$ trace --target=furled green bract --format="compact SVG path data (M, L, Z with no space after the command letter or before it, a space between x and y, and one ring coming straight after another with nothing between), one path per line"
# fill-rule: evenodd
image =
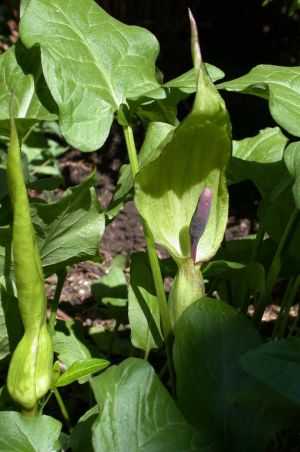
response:
M194 281L196 286L203 288L202 278L192 265L186 263L193 256L195 263L205 262L212 258L218 249L223 238L228 216L228 194L226 186L225 173L226 166L231 154L231 140L230 123L225 104L210 79L205 69L201 56L198 42L196 25L191 17L192 35L192 51L195 69L197 74L197 91L192 111L183 121L174 133L171 141L167 144L159 157L139 172L136 178L136 203L139 211L151 230L156 242L167 248L177 263L179 267L184 264L194 275L189 278ZM197 227L201 224L203 228L202 235L197 233L198 243L196 249L191 250L190 226L201 194L205 189L209 194L211 203L208 218L201 218ZM186 270L178 273L181 282L177 281L176 285L181 287L181 293L186 293L185 299L180 302L186 306L197 299L204 295L204 290L198 291L198 296L194 295L190 300L188 296L197 291L191 290L190 283L183 281Z
M18 134L13 116L11 116L10 141L7 164L8 183L13 212L13 246L18 302L24 329L24 334L13 355L8 372L7 387L12 398L18 402L23 409L30 411L34 409L38 400L46 394L50 387L52 372L53 353L52 348L52 339L49 333L46 322L46 300L41 262L30 215L28 198L22 170Z

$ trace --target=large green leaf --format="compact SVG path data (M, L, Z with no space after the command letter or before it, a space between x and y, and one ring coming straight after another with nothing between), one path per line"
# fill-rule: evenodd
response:
M201 193L207 186L212 194L212 205L205 230L197 246L196 261L201 262L209 259L214 255L222 240L226 226L228 213L228 196L225 178L225 170L231 151L230 123L224 102L209 78L202 61L194 28L192 49L197 76L197 91L192 111L174 132L172 139L165 147L159 157L148 165L137 174L136 181L136 198L137 208L152 232L155 241L167 248L176 260L191 256L189 227Z
M128 312L131 329L131 341L135 347L143 349L148 353L151 349L160 347L163 343L160 325L160 317L158 301L156 294L155 287L148 257L145 253L136 253L132 255L131 265L130 282L128 297Z
M55 106L46 84L40 68L40 63L39 48L28 50L19 42L0 56L0 127L8 128L9 111L11 94L14 93L14 116L17 121L18 125L24 128L39 120L50 120L56 118Z
M49 416L26 417L17 412L9 411L0 412L0 448L1 452L59 452L61 449L59 440L59 436L61 431L61 423L57 420Z
M140 97L161 98L166 96L156 79L155 62L160 48L155 37L146 30L138 27L125 25L110 16L92 0L83 0L79 2L72 0L22 0L20 33L22 41L28 48L40 44L42 65L45 78L52 94L59 107L61 129L68 142L83 150L90 151L99 148L107 138L115 113L122 104L126 104L127 99L136 99Z
M222 451L227 449L230 442L229 422L232 406L229 399L237 390L246 377L239 364L239 357L248 350L260 344L259 336L249 320L228 305L215 299L205 298L194 303L186 309L177 323L175 331L174 358L177 380L177 391L178 403L188 421L197 427L207 429L213 436L219 445L223 445Z
M60 200L49 204L43 203L36 203L31 206L32 220L37 236L37 241L39 248L44 272L48 275L59 270L63 267L74 263L90 259L99 258L99 242L104 230L104 215L101 211L96 192L92 186L96 183L95 174L93 173L86 180L76 187L68 189Z
M233 147L232 158L229 164L227 174L230 183L236 183L248 179L252 180L263 195L265 195L273 189L274 181L279 180L284 172L284 166L282 162L284 149L288 140L282 133L280 129L276 128L267 128L260 131L258 135L238 141L233 141Z
M217 88L231 91L235 91L258 96L269 100L269 106L271 114L275 121L286 130L293 135L300 136L300 67L286 67L267 65L259 65L254 68L247 74L239 78L219 84Z
M264 344L254 349L249 351L241 357L241 362L243 369L253 377L260 381L267 386L278 392L280 395L285 397L300 406L300 388L299 384L300 378L300 339L296 337L291 338Z
M293 192L295 203L298 209L300 209L300 142L296 142L290 144L286 149L284 153L284 160L289 172L294 180L293 188Z
M113 366L101 375L93 379L92 385L95 397L100 409L99 418L94 422L92 430L92 440L95 451L115 450L119 452L126 451L155 451L168 452L199 451L212 452L216 450L210 446L210 441L195 433L194 429L188 425L173 400L156 375L153 369L147 361L131 358L124 361L118 366Z

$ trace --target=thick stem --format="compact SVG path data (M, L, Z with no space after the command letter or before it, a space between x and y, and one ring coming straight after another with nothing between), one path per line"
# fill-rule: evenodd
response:
M258 327L260 323L266 306L269 300L275 283L278 277L280 271L284 253L289 243L290 238L293 232L294 227L298 217L298 210L299 209L295 208L290 217L275 253L270 267L266 279L266 289L264 294L260 295L256 306L253 318L254 323Z
M167 301L158 258L152 234L148 226L142 218L142 223L144 231L149 259L157 296L159 305L162 326L163 334L166 346L166 351L170 375L171 384L173 393L175 396L175 376L172 358L172 346L173 338ZM139 166L133 133L132 127L129 125L123 128L128 154L133 177L134 178L139 170Z

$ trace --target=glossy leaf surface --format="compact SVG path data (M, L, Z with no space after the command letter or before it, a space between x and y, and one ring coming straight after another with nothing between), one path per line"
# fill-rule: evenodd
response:
M177 323L175 331L174 360L177 378L177 391L178 403L188 421L200 428L206 428L220 444L228 445L229 436L228 423L231 408L230 397L239 387L246 377L239 364L239 358L243 353L260 344L260 338L248 319L226 304L214 299L205 298L194 303L186 309Z
M235 91L247 94L255 95L263 98L268 99L271 114L275 121L286 130L293 135L300 136L300 67L289 67L266 65L259 65L254 68L247 74L237 79L222 83L218 85L218 89L224 89L230 91Z
M20 41L0 56L0 127L8 130L8 124L11 93L14 92L14 108L13 113L18 125L25 128L40 120L50 120L56 118L56 107L52 99L40 69L39 56L39 50L36 48L29 51L25 49Z
M26 417L17 412L11 411L2 411L0 414L0 448L1 452L57 452L61 450L59 439L61 428L61 423L55 419L49 416Z
M103 359L95 358L87 358L85 359L79 360L75 362L60 376L56 382L55 386L59 387L68 385L77 380L83 377L85 377L104 369L111 363Z
M280 129L276 128L267 128L260 131L258 135L237 141L233 141L232 159L230 161L227 172L229 183L236 183L248 179L252 181L263 195L270 193L274 186L274 180L278 181L285 173L282 161L284 150L288 140L282 133Z
M158 98L166 97L155 77L155 62L159 49L157 40L149 31L135 26L128 26L113 18L91 0L82 0L78 3L73 0L22 0L20 36L27 48L38 44L41 48L41 58L44 75L50 90L59 107L61 129L68 142L82 150L89 151L99 148L107 138L115 113L122 104L126 104L127 99L136 99L142 96Z
M151 366L145 361L131 358L124 361L118 366L113 366L101 375L93 379L92 386L96 400L101 410L98 419L94 422L92 430L92 442L95 450L141 451L199 451L212 452L209 442L196 433L192 427L187 424L172 398L159 380ZM128 398L130 394L130 403Z

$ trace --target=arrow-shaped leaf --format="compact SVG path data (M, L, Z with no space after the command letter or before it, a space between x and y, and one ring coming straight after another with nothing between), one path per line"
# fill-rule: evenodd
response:
M127 99L136 99L140 97L162 98L166 95L155 78L155 62L159 49L157 40L150 32L139 27L126 25L113 18L91 0L41 0L22 0L20 33L22 40L27 47L40 45L43 71L48 85L60 111L60 123L62 131L68 141L82 150L90 151L99 148L104 142L109 132L114 114Z

